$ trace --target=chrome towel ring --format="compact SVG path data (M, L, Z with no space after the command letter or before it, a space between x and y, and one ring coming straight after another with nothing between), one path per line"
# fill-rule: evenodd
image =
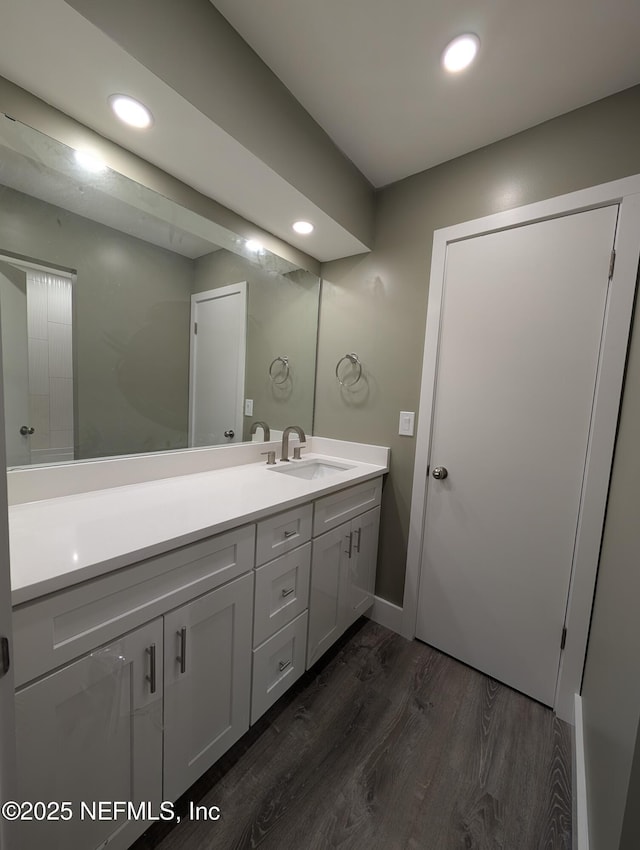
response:
M346 388L352 388L359 382L362 376L362 364L357 354L352 352L344 355L337 363L335 373L336 373L336 377L340 385ZM341 364L345 361L349 361L353 367L357 367L357 374L354 380L347 382L340 377L339 371Z
M279 385L286 383L289 377L289 360L287 356L277 356L271 363L269 367L269 377L274 384ZM281 363L282 365L274 371L273 368L277 363Z

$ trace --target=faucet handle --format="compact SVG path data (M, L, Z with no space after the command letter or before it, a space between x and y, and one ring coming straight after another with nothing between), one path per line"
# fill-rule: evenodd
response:
M300 443L300 444L294 447L293 454L293 459L296 460L300 460L301 458L301 449L305 447L306 447L306 443Z
M270 451L261 452L261 455L267 455L267 465L275 465L276 463L275 458L275 454L276 454L275 450L268 450Z

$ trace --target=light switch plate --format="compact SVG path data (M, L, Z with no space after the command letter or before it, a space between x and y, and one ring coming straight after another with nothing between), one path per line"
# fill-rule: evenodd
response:
M415 412L401 411L399 421L399 434L405 436L413 436L414 434Z
M252 416L253 414L253 399L251 399L247 398L246 400L245 398L245 405L244 410L245 416Z

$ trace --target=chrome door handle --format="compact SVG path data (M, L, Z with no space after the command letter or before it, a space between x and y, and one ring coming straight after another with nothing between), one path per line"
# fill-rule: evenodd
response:
M432 472L433 477L438 480L442 480L448 477L448 472L447 468L443 467L435 467Z
M224 432L224 436L227 438L232 438L236 435L233 429L229 429L225 431Z
M30 427L26 425L24 425L20 427L19 432L22 436L28 436L33 435L35 431L35 427Z

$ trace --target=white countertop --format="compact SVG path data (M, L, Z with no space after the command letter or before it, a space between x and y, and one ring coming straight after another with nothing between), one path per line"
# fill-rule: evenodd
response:
M388 470L388 466L311 453L305 454L303 462L313 458L331 459L351 466L326 478L307 480L279 473L262 462L156 480L14 505L9 508L12 604L17 605L184 545L304 503L342 488L379 476Z

